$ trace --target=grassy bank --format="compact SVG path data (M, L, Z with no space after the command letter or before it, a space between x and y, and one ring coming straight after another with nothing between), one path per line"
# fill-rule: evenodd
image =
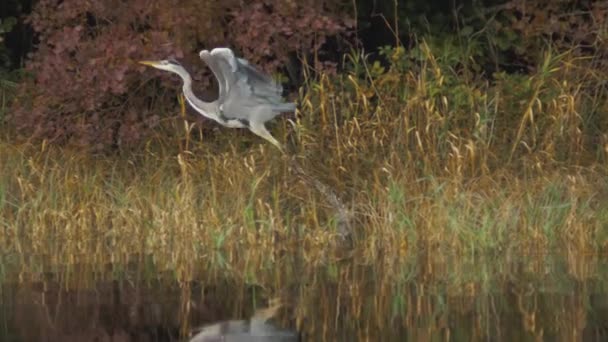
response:
M149 151L123 158L95 158L72 151L50 149L43 152L34 147L18 147L1 144L0 149L2 164L0 194L2 201L2 250L47 255L132 252L192 256L199 256L214 251L259 247L280 248L298 245L315 250L330 250L335 232L331 218L332 211L317 192L291 176L286 162L274 151L258 149L214 155L201 153L160 155ZM482 176L462 182L435 176L417 178L407 173L396 178L385 165L371 168L367 179L345 179L358 184L357 188L347 197L356 214L355 241L371 255L382 252L393 253L424 247L460 252L506 251L540 253L563 247L594 251L604 246L607 240L608 208L603 175L590 171L567 172L558 170L532 179L519 179L504 173L494 176Z
M405 255L423 249L439 253L496 253L504 255L562 250L590 253L606 251L608 240L608 193L606 185L606 159L608 140L601 130L608 105L598 71L585 69L585 61L564 55L548 55L530 75L496 74L491 81L479 78L463 64L449 64L424 44L416 56L406 55L402 49L391 50L392 65L385 67L352 57L353 65L345 74L308 81L300 100L300 111L293 121L282 120L272 128L279 140L286 142L292 154L311 176L335 190L353 213L353 237L356 252L371 261L385 255ZM325 197L296 176L287 157L245 131L222 129L213 136L192 133L178 116L165 125L175 136L153 139L133 151L101 156L84 153L77 149L46 144L13 144L8 137L0 143L0 206L2 231L0 242L3 252L24 255L45 255L64 261L76 255L94 258L134 254L152 254L171 263L202 257L218 258L242 249L258 249L270 253L301 247L309 259L321 262L336 251L335 211Z

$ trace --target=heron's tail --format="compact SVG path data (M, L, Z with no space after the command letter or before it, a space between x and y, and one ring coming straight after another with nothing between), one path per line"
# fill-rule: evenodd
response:
M273 106L273 110L279 112L294 112L296 108L296 104L294 103L281 103Z

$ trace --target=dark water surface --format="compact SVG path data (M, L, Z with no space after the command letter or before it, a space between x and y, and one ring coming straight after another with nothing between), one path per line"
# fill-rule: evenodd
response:
M334 261L305 260L299 256L283 256L270 262L251 263L238 269L226 262L190 261L189 271L160 269L153 257L134 257L126 264L112 262L80 264L76 261L69 267L51 267L43 256L26 260L6 255L0 258L0 341L186 341L193 328L219 321L250 318L257 309L267 306L271 298L279 298L283 305L271 322L278 327L298 331L303 341L608 341L608 259L595 256L565 255L559 256L538 256L466 258L462 256L419 256L402 259L379 257L375 263L353 259Z

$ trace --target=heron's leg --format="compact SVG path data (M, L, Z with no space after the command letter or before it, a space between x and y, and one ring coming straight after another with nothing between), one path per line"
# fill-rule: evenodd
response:
M264 124L265 123L255 122L250 122L250 123L249 127L252 132L261 137L265 139L274 145L282 152L284 151L284 150L281 144L269 133Z

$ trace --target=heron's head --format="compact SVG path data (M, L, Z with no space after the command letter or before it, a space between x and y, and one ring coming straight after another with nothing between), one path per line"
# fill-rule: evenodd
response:
M149 61L139 61L139 63L145 65L153 67L162 70L173 72L179 74L182 69L183 71L183 68L180 63L173 59L167 59L169 60Z

